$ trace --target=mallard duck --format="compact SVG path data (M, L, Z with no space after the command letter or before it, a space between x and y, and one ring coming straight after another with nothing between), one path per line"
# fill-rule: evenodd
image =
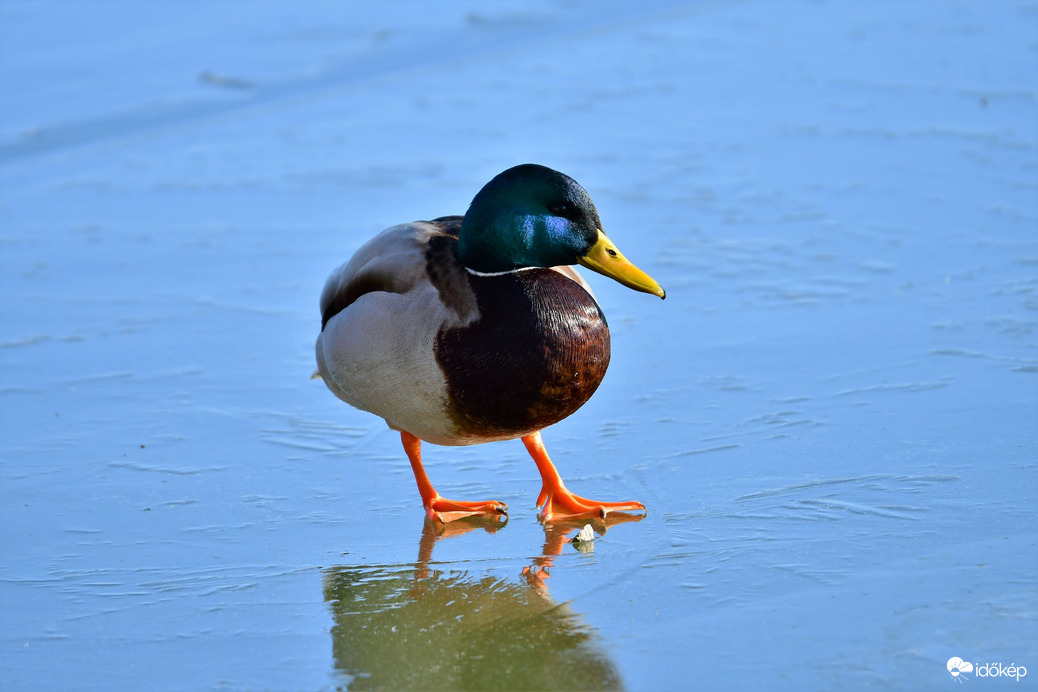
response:
M573 178L541 165L523 164L498 174L478 192L464 216L448 216L394 226L370 240L328 278L321 297L322 330L316 341L317 372L336 397L383 418L392 430L399 430L428 518L445 522L472 515L507 514L507 505L498 501L453 501L438 495L421 461L421 441L441 445L466 445L521 438L540 472L543 484L537 502L541 521L645 510L640 502L598 502L570 493L545 450L540 431L574 413L598 388L610 360L610 338L606 319L589 286L570 265L579 264L636 290L666 297L659 284L623 257L603 231L598 213L588 193Z

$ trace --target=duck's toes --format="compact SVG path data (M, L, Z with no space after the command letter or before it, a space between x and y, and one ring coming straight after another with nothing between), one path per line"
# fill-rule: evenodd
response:
M545 522L556 521L564 521L576 519L605 518L611 513L620 512L646 512L646 508L642 503L634 501L618 502L603 502L587 499L570 492L562 485L541 492L546 499L538 515L540 520Z
M427 517L431 520L447 523L456 520L478 515L500 515L507 516L507 505L499 501L480 501L476 502L462 501L455 501L436 496L429 501L425 506Z

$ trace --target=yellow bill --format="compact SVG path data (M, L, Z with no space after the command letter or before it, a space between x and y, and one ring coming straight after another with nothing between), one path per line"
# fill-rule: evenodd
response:
M646 273L627 260L619 251L613 243L600 229L597 241L583 257L577 259L582 266L609 277L628 287L638 291L654 294L662 298L666 297L664 289Z

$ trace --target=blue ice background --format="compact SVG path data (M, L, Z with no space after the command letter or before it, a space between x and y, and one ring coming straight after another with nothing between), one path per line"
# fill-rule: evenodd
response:
M612 528L590 557L571 551L559 557L547 586L593 627L631 690L679 687L944 688L948 657L1038 666L1036 511L1038 432L1038 9L1034 2L322 3L0 2L0 679L6 688L324 688L345 682L333 666L320 567L413 562L422 518L397 438L377 420L343 406L310 376L318 294L326 274L375 231L397 222L459 212L495 172L527 160L563 169L589 188L612 239L669 290L665 303L591 277L614 333L613 366L597 396L544 437L570 486L592 497L641 499L651 510L645 522ZM445 495L503 498L514 508L508 528L440 541L435 559L480 573L516 574L540 549L542 534L532 516L538 476L518 443L428 451L430 472Z

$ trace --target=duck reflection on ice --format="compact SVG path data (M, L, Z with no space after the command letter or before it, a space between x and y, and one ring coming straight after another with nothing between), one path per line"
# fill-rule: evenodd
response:
M479 528L492 532L504 525L492 517L475 517L446 525L425 521L415 565L329 568L324 574L324 599L330 603L335 623L332 629L335 668L349 676L348 689L623 689L619 671L598 644L593 630L567 605L552 601L546 583L553 558L561 553L569 540L566 533L586 523L546 525L544 551L515 580L430 564L435 541ZM610 515L608 525L631 518ZM595 528L602 534L608 526L599 521Z

